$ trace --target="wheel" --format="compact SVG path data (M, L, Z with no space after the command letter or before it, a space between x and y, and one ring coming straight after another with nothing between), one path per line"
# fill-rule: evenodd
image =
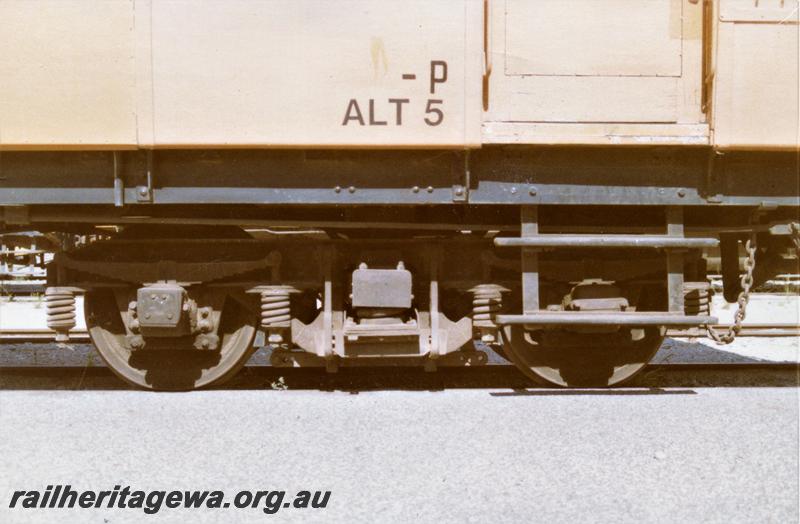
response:
M523 326L515 325L503 328L504 348L516 366L527 376L537 381L564 387L605 387L618 385L631 378L645 367L658 350L664 338L665 330L659 327L650 327L642 329L622 329L613 333L581 333L562 331L526 331Z
M247 307L230 295L218 296L221 309L218 334L220 341L218 350L197 350L192 347L192 340L185 338L161 339L158 349L132 351L126 341L126 332L121 316L122 304L126 303L127 295L119 296L124 292L105 289L87 292L84 299L86 323L93 344L105 362L120 378L137 387L153 390L184 391L221 384L236 374L251 356L257 327L257 316Z

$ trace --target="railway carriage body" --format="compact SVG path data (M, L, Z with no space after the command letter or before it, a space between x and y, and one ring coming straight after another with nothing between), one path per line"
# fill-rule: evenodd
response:
M112 369L134 384L159 390L209 386L230 377L249 357L258 330L271 342L274 365L418 364L428 366L483 364L486 355L472 348L474 338L494 347L530 375L559 385L612 385L633 376L657 350L666 326L712 325L702 250L721 243L728 297L738 293L738 242L756 237L761 274L778 271L798 216L799 68L798 0L233 0L0 0L0 223L6 231L34 229L59 233L64 241L48 271L50 326L63 338L74 324L74 293L85 292L87 323L94 343ZM74 244L75 234L101 237L100 241Z

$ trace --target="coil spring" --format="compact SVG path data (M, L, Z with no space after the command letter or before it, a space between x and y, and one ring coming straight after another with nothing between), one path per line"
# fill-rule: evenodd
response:
M502 291L505 289L500 286L492 284L481 284L471 290L473 294L472 311L473 324L480 326L494 326L494 316L502 309Z
M290 293L288 289L275 287L261 292L261 326L264 328L287 327L291 318L290 309Z
M47 314L47 326L51 329L62 335L66 335L70 330L76 326L76 314L75 295L73 291L68 289L56 287L47 287L45 294L45 298Z
M684 306L685 314L693 316L700 315L710 315L711 307L711 287L709 283L705 282L686 282L683 289L684 295Z

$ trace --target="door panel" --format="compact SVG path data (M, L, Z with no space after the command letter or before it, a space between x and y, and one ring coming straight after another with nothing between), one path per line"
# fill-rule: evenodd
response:
M485 96L484 141L524 143L617 143L629 136L632 143L671 142L700 144L709 133L701 107L702 49L702 4L687 0L487 0L489 16L487 24L490 71ZM607 126L607 138L597 132L603 124ZM673 132L665 132L665 125L672 125Z
M678 77L681 73L682 4L680 0L661 1L623 0L508 0L506 6L506 50L505 71L506 75L621 76L665 76Z
M746 0L720 0L718 17L713 113L715 145L726 148L797 148L800 144L800 59L798 55L800 47L800 6L797 0L762 0L757 3Z

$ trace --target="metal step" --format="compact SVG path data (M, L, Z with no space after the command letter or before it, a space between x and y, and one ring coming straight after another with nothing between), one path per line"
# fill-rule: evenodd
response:
M533 325L574 325L653 326L690 326L716 324L719 319L709 316L694 316L661 312L603 312L540 311L519 315L497 315L495 320L498 325L516 324Z
M719 243L718 239L710 238L686 238L678 236L656 235L609 235L587 234L540 234L524 237L499 237L494 239L495 245L499 247L557 248L640 248L673 249L700 248L716 247Z

